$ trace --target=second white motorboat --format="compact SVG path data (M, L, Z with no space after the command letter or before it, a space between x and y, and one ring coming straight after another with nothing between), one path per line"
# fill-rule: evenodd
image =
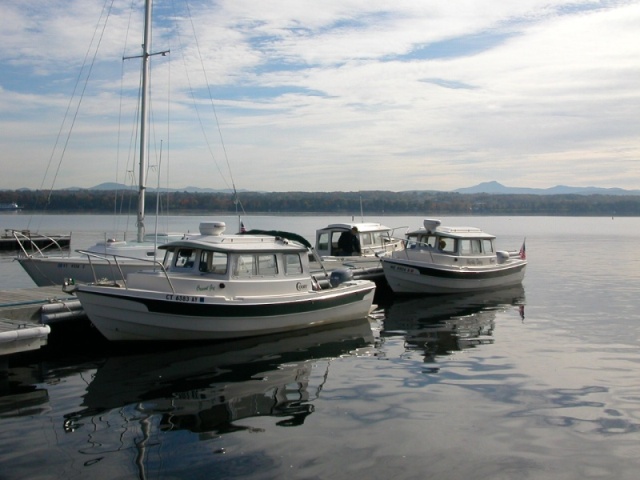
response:
M430 294L463 293L491 289L498 289L519 284L523 281L527 264L524 242L520 251L497 251L494 236L474 227L453 227L441 226L440 220L426 219L423 227L406 233L406 249L381 258L385 276L390 287L394 293L409 294Z

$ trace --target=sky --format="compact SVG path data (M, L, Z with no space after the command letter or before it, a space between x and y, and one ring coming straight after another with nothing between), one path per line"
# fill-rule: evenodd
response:
M145 182L151 186L276 191L454 190L493 180L512 187L548 188L556 185L640 188L640 0L521 0L509 2L490 0L324 0L155 0L152 53L170 52L151 56L150 157ZM136 183L140 58L141 51L144 7L141 0L0 0L0 189L91 187L105 182Z

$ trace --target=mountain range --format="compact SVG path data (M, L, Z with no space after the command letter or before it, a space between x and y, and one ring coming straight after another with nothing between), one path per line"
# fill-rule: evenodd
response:
M560 195L567 194L590 195L596 194L605 195L640 195L640 190L626 190L619 188L603 188L590 186L588 187L576 187L560 185L544 189L534 188L507 187L495 181L481 183L475 186L454 190L454 192L466 194L488 193L489 194L518 194L541 195Z
M467 194L478 194L482 193L491 194L517 194L540 195L561 195L565 194L586 195L640 195L640 190L627 190L619 188L604 188L591 186L587 187L576 187L560 185L548 188L508 187L496 181L489 181L470 187L460 188L452 191L456 193ZM107 182L89 188L71 187L63 190L100 190L104 191L123 190L135 190L135 187L113 182ZM173 189L163 189L161 191L199 193L233 193L232 189L217 189L188 186L188 187ZM148 191L152 192L157 189L148 187ZM250 190L243 189L238 192L245 192ZM22 188L18 190L30 190Z

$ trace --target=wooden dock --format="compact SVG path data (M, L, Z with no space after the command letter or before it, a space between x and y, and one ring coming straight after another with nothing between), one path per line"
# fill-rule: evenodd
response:
M52 286L0 291L0 356L39 348L46 344L51 324L85 316L79 301L75 296L63 292L61 286Z
M37 249L38 250L61 249L70 249L71 235L47 235L32 233L28 231L22 231L14 235L4 234L0 236L0 250L19 251L21 247L27 250Z

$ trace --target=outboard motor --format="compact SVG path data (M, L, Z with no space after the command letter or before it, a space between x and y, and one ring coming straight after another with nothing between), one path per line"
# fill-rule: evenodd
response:
M498 262L498 264L502 264L506 263L509 259L510 255L508 251L497 251L496 254Z
M330 283L332 287L336 287L344 282L349 281L353 279L353 273L351 269L336 269L331 272L330 277Z

